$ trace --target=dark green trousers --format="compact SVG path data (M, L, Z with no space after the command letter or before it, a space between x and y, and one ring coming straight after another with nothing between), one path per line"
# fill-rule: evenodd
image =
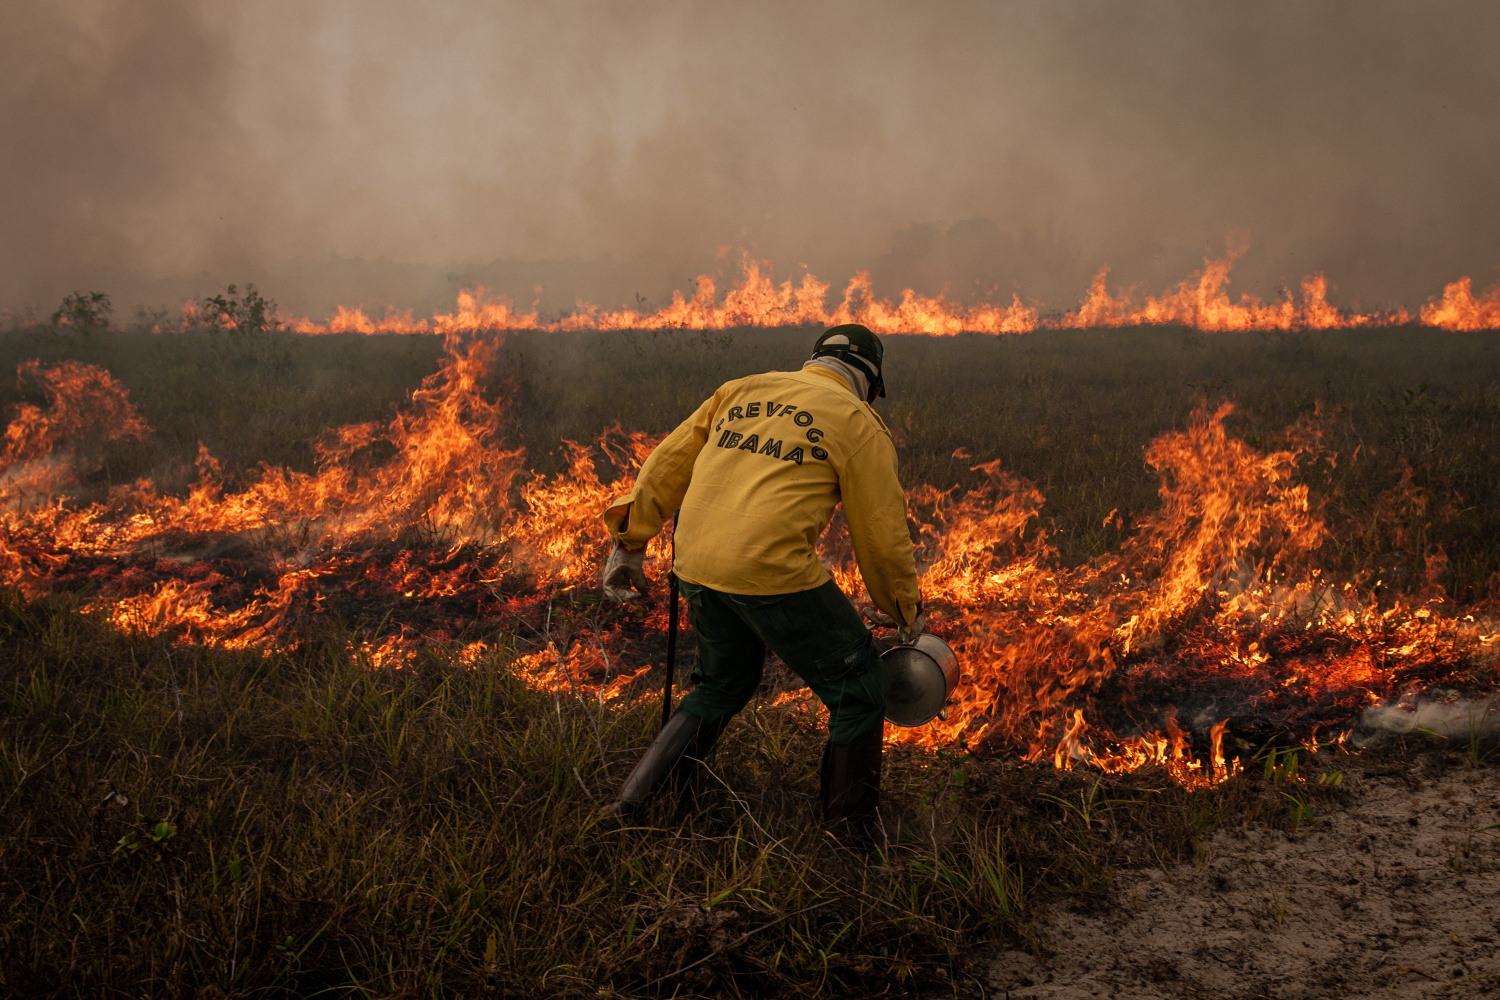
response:
M871 634L846 596L832 580L817 588L797 593L768 596L734 595L682 581L679 588L687 601L689 618L698 635L698 665L691 678L695 686L679 707L709 724L742 710L759 686L768 647L796 672L829 709L830 743L851 744L883 732L884 695L881 665Z

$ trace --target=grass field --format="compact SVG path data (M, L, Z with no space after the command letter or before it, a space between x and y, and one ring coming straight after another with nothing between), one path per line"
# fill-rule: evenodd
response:
M1107 908L1118 870L1188 860L1216 827L1258 823L1288 832L1339 807L1339 787L1310 784L1300 805L1256 772L1189 793L1150 769L1116 778L902 748L888 757L889 843L872 853L844 849L814 823L819 736L796 707L745 712L718 755L719 785L687 816L663 802L645 828L610 834L588 818L653 735L654 703L613 711L532 691L507 672L510 648L473 670L434 650L405 671L369 670L334 624L294 655L189 647L109 629L71 594L28 603L11 594L0 607L0 976L3 990L22 995L225 996L269 993L380 996L979 995L982 964L1000 946L1050 952L1036 915L1047 907ZM1152 437L1182 424L1200 399L1236 401L1233 432L1268 448L1293 421L1316 418L1337 464L1310 483L1333 532L1329 569L1404 589L1444 555L1440 581L1453 601L1480 608L1500 594L1500 356L1489 335L1407 329L1333 333L1202 335L1176 328L945 339L889 338L886 418L897 438L905 483L972 483L971 465L997 458L1046 494L1043 518L1064 561L1078 562L1116 546L1160 485L1141 457ZM150 443L111 451L91 490L151 474L167 490L185 487L201 440L233 476L250 477L260 462L311 470L311 440L332 426L386 416L439 362L438 338L269 335L238 341L214 330L167 335L32 328L0 334L0 370L31 358L84 360L111 370L155 431ZM663 433L726 378L800 363L813 332L736 330L725 333L510 335L493 381L535 469L562 469L561 439L588 440L610 425ZM0 405L31 399L32 388L5 386ZM1340 768L1326 753L1303 767Z
M947 995L967 984L996 944L1043 948L1030 926L1034 898L1105 906L1113 868L1191 858L1195 843L1224 821L1289 825L1287 805L1258 780L1190 794L1150 771L1097 786L1092 776L903 750L889 755L885 785L892 845L872 855L839 847L815 821L820 736L794 711L749 711L727 734L716 771L722 780L687 818L662 805L647 827L614 834L591 825L590 812L627 771L655 729L656 704L604 716L573 700L537 695L500 669L464 669L434 657L410 670L376 672L350 660L331 635L327 651L288 658L182 648L114 634L57 602L4 608L4 847L0 849L4 989L24 995L246 995L266 990L363 995L879 995Z

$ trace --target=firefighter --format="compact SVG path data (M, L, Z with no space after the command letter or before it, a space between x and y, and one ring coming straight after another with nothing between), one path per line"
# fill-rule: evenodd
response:
M815 544L841 501L859 568L873 602L898 627L898 640L908 641L921 631L923 621L913 551L891 435L870 404L884 394L881 341L867 327L847 323L824 331L801 371L758 374L726 383L658 446L643 464L633 492L603 512L613 542L602 579L605 596L616 602L636 599L648 587L643 565L645 546L675 511L675 569L699 643L694 685L606 810L611 818L627 822L668 778L682 779L709 757L720 734L758 689L767 647L800 676L829 709L829 734L822 761L820 800L825 823L870 823L878 806L884 719L883 676L872 634L816 556Z

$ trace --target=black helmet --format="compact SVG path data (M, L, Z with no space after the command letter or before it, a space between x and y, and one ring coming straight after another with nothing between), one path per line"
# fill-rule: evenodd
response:
M843 324L828 329L817 340L814 347L813 358L833 356L865 372L869 380L869 391L866 402L873 402L875 398L886 396L882 375L883 348L878 338L865 326L858 324Z

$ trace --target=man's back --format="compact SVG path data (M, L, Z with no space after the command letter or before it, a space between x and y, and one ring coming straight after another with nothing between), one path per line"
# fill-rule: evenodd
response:
M861 575L876 606L900 622L914 621L919 598L903 493L898 480L896 455L888 430L870 406L855 397L843 375L813 366L797 372L771 372L726 383L656 448L643 466L632 496L619 500L604 514L623 546L636 550L660 530L665 519L680 508L675 547L675 570L681 579L727 593L750 595L795 593L816 588L830 579L814 548L836 505L842 502Z
M644 546L676 511L675 585L686 598L699 649L691 689L603 813L612 821L628 822L668 777L709 758L723 729L759 689L768 649L803 679L828 709L829 736L820 777L820 801L825 820L868 832L878 804L885 694L881 662L869 627L817 558L815 546L836 505L842 503L854 552L872 601L904 631L917 632L923 622L905 506L891 435L869 404L884 394L882 345L867 328L849 323L824 331L802 371L760 374L726 383L658 445L643 465L631 495L614 501L603 515L613 541L603 576L604 594L613 601L630 600L647 589Z
M894 468L894 451L884 425L868 405L854 398L841 377L822 368L793 372L772 372L728 382L712 397L708 439L696 458L677 526L677 572L682 578L731 593L766 594L795 592L820 586L829 576L816 557L815 544L841 498L840 485L851 466L868 457Z

